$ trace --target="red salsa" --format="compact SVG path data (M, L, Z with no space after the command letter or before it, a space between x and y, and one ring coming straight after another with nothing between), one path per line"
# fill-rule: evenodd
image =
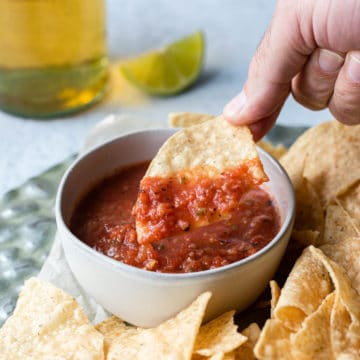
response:
M140 181L145 173L149 162L145 162L122 169L116 174L104 180L93 188L81 201L75 210L71 220L70 227L74 234L88 245L110 257L130 265L153 271L172 273L180 273L200 271L215 268L229 264L254 254L270 242L280 229L280 220L278 212L270 195L258 185L245 192L237 201L237 206L232 212L230 219L219 221L209 225L193 229L189 228L178 234L142 244L138 243L135 226L135 219L132 212L138 194Z
M266 178L255 179L251 171L258 159L248 161L237 168L233 168L214 177L204 175L202 169L179 173L175 176L167 178L153 177L143 179L140 184L139 194L133 212L137 223L145 227L148 231L141 231L141 235L138 239L139 243L152 242L206 225L228 218L236 211L243 195L249 190L262 183Z

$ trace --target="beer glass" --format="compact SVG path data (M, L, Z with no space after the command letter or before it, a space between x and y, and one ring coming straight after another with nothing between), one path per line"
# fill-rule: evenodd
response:
M105 0L0 0L0 109L25 117L52 117L64 115L84 108L100 99L106 86L107 78L107 65L105 35Z

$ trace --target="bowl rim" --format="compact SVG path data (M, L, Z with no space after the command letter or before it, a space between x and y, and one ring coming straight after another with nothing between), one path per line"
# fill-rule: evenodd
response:
M56 197L55 209L55 213L57 228L60 232L64 231L66 237L71 239L75 246L88 255L94 258L95 262L101 262L108 266L116 269L116 271L123 271L136 276L145 277L155 280L169 280L167 281L205 278L211 276L227 272L257 260L267 253L278 244L288 230L293 224L295 216L295 195L292 183L288 175L282 166L274 157L264 150L257 146L257 151L268 158L271 164L284 178L286 185L290 189L289 210L285 216L281 228L274 238L265 246L255 253L247 257L226 265L217 268L188 273L173 273L155 272L129 265L117 260L111 258L95 250L74 235L65 222L62 213L62 203L63 193L69 177L76 167L83 161L94 153L119 141L126 137L143 134L158 132L165 132L171 135L180 129L162 128L157 129L148 129L122 134L110 140L91 148L76 158L64 174L59 185ZM60 234L61 241L63 242L62 234Z

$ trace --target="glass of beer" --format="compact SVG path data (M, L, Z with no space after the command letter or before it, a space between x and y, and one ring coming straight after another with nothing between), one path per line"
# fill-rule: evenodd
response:
M0 109L15 114L25 117L36 117L43 118L60 116L82 109L99 100L104 93L107 81L107 64L105 34L105 0L0 0Z

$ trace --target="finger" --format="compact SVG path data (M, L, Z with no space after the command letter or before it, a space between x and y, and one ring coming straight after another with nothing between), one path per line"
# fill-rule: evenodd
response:
M340 71L335 84L334 92L329 104L329 109L338 120L345 124L351 125L360 124L360 51L352 51L347 53L344 65Z
M289 94L291 79L301 70L309 55L315 48L314 42L310 36L304 36L300 28L296 11L298 7L293 5L291 1L279 1L278 6L270 27L264 37L254 57L251 62L247 80L242 93L225 106L223 114L227 120L235 124L251 124L263 119L272 117L282 105ZM301 15L303 28L311 28L311 9L307 9L305 5Z
M313 110L318 110L326 108L329 102L333 92L336 79L341 68L344 63L345 57L335 52L324 49L317 49L311 56L300 73L292 80L292 92L295 99L301 104Z
M259 141L273 126L280 111L279 109L279 111L275 113L270 117L265 118L258 121L249 125L249 128L253 136L255 142Z

